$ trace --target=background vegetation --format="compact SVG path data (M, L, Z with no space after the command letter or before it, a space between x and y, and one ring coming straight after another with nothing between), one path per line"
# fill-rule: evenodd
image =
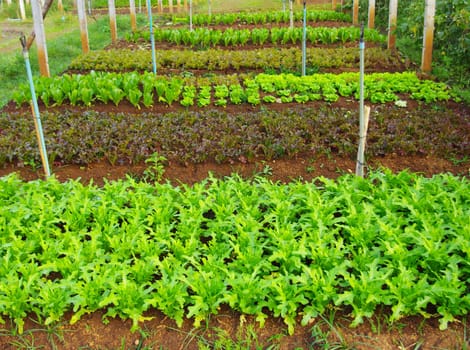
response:
M469 101L470 97L468 90L470 86L470 66L469 62L470 52L470 2L466 0L449 0L445 1L436 1L435 25L433 59L433 73L439 78L453 84L459 85L462 89L466 89L466 100ZM404 55L416 62L420 62L423 38L424 16L425 1L398 1L397 32L397 47ZM376 26L385 31L388 26L389 0L376 0ZM360 0L360 20L367 24L368 8L368 0ZM351 8L352 0L347 0L346 8Z

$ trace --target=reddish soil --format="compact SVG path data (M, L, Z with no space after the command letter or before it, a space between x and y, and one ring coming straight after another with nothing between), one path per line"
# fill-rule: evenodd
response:
M142 323L141 331L130 332L131 322L118 319L109 319L103 324L103 312L98 312L84 316L77 324L71 325L65 320L61 323L49 326L40 326L32 319L28 318L23 335L12 336L7 326L0 326L0 348L4 350L23 349L61 349L65 350L88 349L199 349L198 344L209 346L221 339L225 341L219 349L226 349L235 342L244 349L272 348L285 350L304 349L379 349L383 350L406 349L463 349L469 345L467 332L470 324L468 318L453 323L444 331L440 331L437 319L424 319L420 317L407 317L391 325L386 319L385 312L380 312L375 316L356 328L349 327L351 320L346 313L333 309L329 315L318 318L306 326L297 326L293 335L288 335L282 319L269 318L261 329L252 317L241 315L222 305L219 314L214 316L204 325L198 328L194 328L191 320L186 320L180 329L174 322L158 312L150 312L146 315L150 319Z

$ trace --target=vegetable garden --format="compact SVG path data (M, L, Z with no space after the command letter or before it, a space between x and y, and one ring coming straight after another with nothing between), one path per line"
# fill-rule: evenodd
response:
M385 48L386 36L378 29L366 29L364 99L371 110L366 152L367 177L352 175L359 140L358 119L360 87L358 43L361 33L347 8L335 11L308 2L306 38L306 75L301 75L302 8L294 10L294 28L290 28L288 11L278 11L282 3L273 1L273 9L231 13L215 0L211 16L200 3L190 23L186 11L156 15L154 31L157 76L153 73L149 28L142 19L138 30L125 33L117 43L75 57L60 75L33 77L53 176L43 180L30 103L30 85L19 84L0 113L0 312L0 348L119 349L236 349L423 348L467 349L470 301L470 182L470 108L461 90L420 71L403 53Z

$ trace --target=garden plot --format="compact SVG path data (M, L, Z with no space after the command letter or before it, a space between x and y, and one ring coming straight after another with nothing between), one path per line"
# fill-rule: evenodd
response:
M153 348L230 348L233 344L287 349L363 343L391 350L396 344L453 347L463 346L470 302L468 295L469 188L467 159L470 152L469 110L450 87L417 74L399 55L382 48L383 36L372 32L367 50L366 102L372 109L367 154L371 167L368 180L351 175L358 139L358 80L357 30L340 19L337 28L312 26L310 33L327 38L311 40L307 51L310 74L299 76L300 54L298 31L273 20L266 31L233 15L237 29L217 28L222 23L202 21L194 31L170 27L155 33L166 43L157 50L157 76L150 72L152 65L147 38L131 38L105 50L78 57L63 76L35 79L50 159L59 180L80 176L82 181L21 181L15 174L0 178L1 226L0 314L21 335L16 338L3 327L0 345L22 340L68 348ZM1 174L17 170L26 178L38 177L40 161L30 116L28 87L22 86L0 118ZM422 334L397 330L397 324L414 327L422 321ZM29 317L45 329L35 333ZM371 169L386 164L392 169ZM114 329L111 335L101 320ZM272 33L284 33L278 41ZM258 17L268 19L270 11ZM424 172L426 176L402 169Z

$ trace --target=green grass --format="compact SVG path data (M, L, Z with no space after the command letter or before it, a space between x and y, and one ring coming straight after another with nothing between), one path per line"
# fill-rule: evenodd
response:
M61 73L66 70L70 63L74 58L82 53L80 34L78 20L75 16L67 15L63 17L56 12L52 17L46 19L45 24L48 58L49 66L51 75L56 75ZM0 57L0 108L4 106L11 98L13 90L20 84L26 82L26 72L24 59L21 52L21 47L18 39L10 38L10 43L9 50L4 49ZM89 18L88 22L89 42L91 50L101 49L110 44L111 41L108 17L104 16L97 18ZM131 30L129 15L117 16L118 37L121 37ZM30 59L33 75L39 75L39 71L37 57L37 51L34 43L30 51ZM29 23L15 25L17 30L23 28L25 34L30 32ZM146 20L144 16L138 15L138 21L143 22ZM18 49L13 49L16 42Z

